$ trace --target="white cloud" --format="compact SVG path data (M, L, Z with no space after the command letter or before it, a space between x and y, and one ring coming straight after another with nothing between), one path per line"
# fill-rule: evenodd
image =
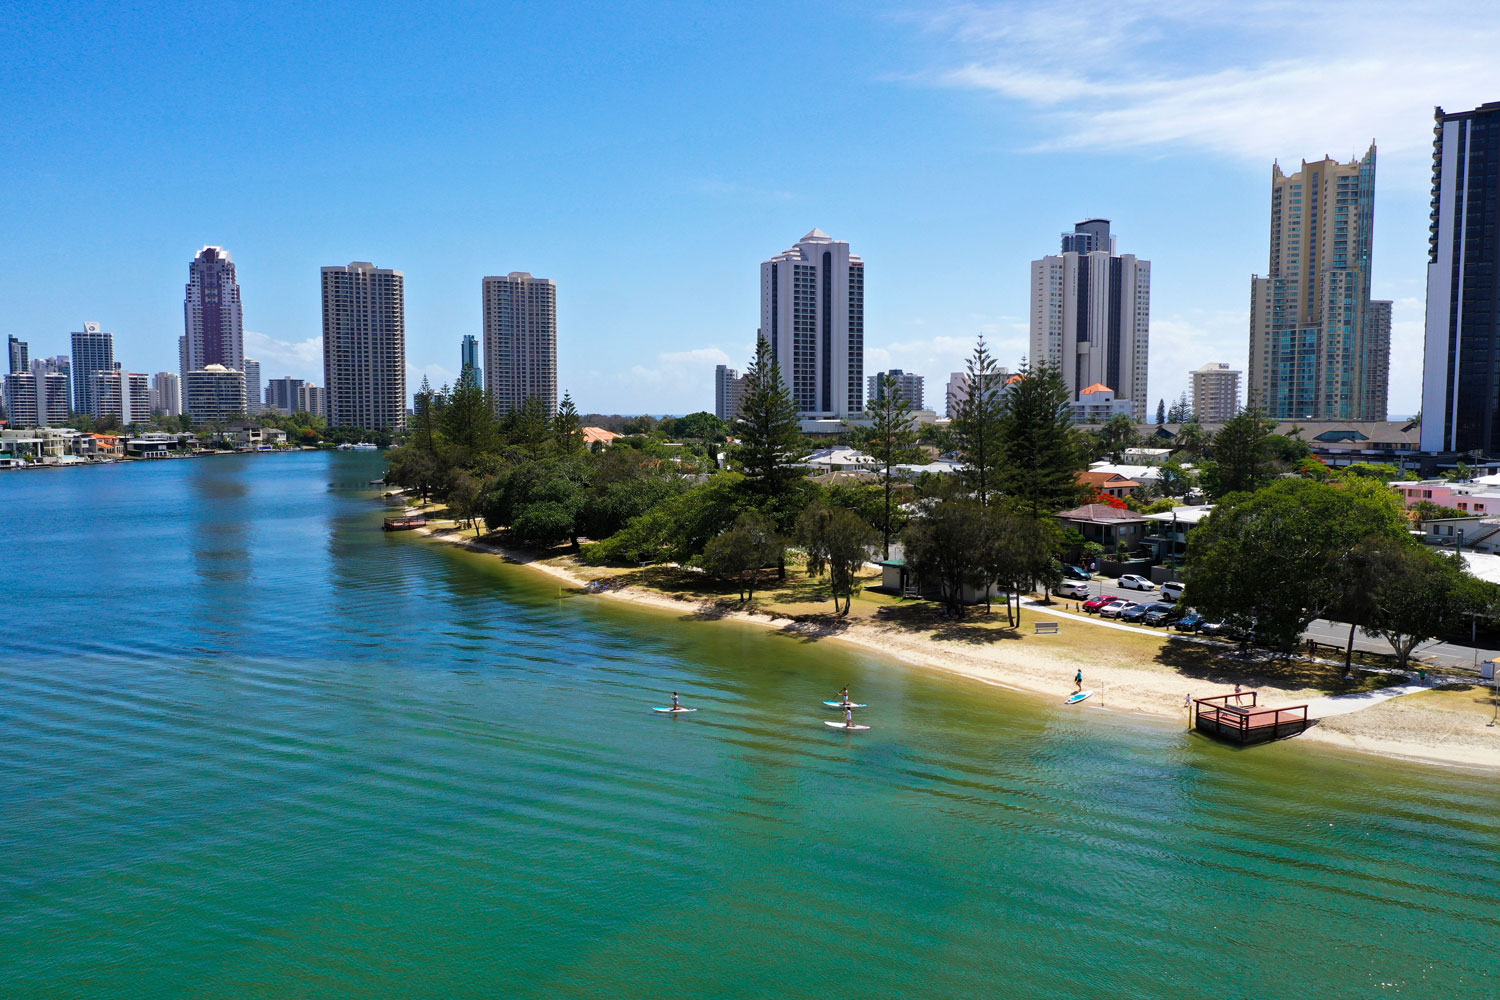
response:
M439 364L431 363L421 366L408 362L406 366L406 376L408 396L418 391L423 377L427 378L432 389L439 390L444 386L452 386L458 381L458 373Z
M1447 0L1423 4L1338 0L1314 6L1271 0L1230 5L1195 2L1163 3L1119 0L1106 8L1059 9L1047 4L1015 2L957 6L930 15L925 26L949 45L954 63L918 78L937 85L987 92L1047 116L1040 123L1051 137L1035 147L1048 150L1140 150L1195 149L1260 162L1278 156L1288 162L1329 154L1344 159L1376 137L1382 154L1415 162L1428 155L1433 105L1458 109L1493 99L1500 86L1500 61L1492 57L1500 29L1472 16L1474 7Z
M309 380L319 384L323 383L323 353L321 336L295 342L280 340L263 333L246 330L244 334L244 351L247 356L260 362L263 380L287 376Z

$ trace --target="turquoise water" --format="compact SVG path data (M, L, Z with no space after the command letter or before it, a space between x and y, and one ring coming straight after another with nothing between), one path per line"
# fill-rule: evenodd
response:
M306 453L0 474L5 643L0 669L0 997L824 997L832 991L882 997L1492 997L1500 993L1500 778L1332 752L1297 740L1239 753L1162 724L1076 710L887 662L840 647L571 597L531 572L382 531L367 482L381 473L380 455ZM875 729L854 737L826 729L818 701L849 681ZM673 719L649 712L676 688L700 713Z

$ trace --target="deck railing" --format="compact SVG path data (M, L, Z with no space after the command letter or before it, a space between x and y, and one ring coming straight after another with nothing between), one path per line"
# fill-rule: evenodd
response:
M1258 704L1258 692L1252 690L1195 699L1196 729L1238 743L1265 742L1299 734L1306 729L1309 723L1306 704L1279 708L1261 708Z

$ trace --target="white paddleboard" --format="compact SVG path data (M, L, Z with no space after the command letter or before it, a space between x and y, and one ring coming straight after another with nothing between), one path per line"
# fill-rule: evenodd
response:
M1064 703L1069 705L1078 703L1090 697L1094 692L1091 688L1069 696Z
M822 703L826 706L836 708L847 708L851 709L867 707L867 704L835 701L825 701Z
M832 728L848 731L857 731L868 730L872 727L866 725L857 724L847 725L843 722L825 721L824 724Z
M693 712L698 709L693 708L679 707L675 708L669 707L653 707L653 711L661 713L672 714Z

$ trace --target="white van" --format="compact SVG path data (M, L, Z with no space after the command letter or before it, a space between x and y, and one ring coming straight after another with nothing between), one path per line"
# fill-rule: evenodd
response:
M1159 599L1168 602L1175 602L1181 599L1185 587L1184 583L1172 581L1161 584Z

